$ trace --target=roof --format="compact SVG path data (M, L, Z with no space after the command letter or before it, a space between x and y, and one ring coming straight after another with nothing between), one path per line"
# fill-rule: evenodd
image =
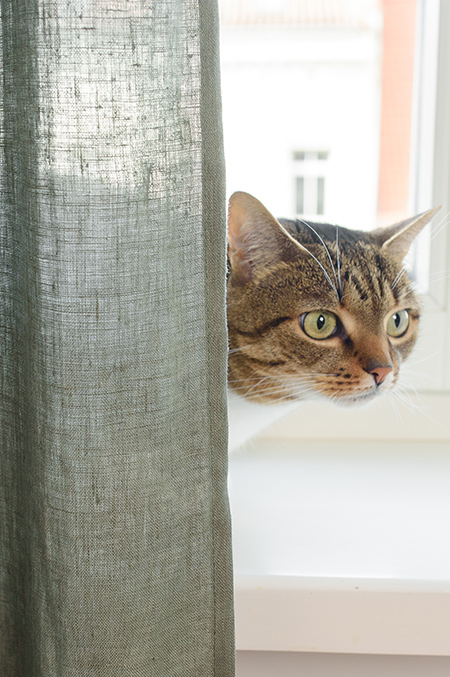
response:
M381 8L381 0L219 0L219 8L222 26L239 25L286 24L332 25L345 27L358 28L372 27L379 19Z

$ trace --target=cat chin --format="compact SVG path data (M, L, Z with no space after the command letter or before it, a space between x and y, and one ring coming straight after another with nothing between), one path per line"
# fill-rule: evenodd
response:
M357 395L353 397L349 397L333 398L333 403L339 406L347 408L354 408L363 407L368 405L372 402L379 397L380 393L376 390L373 391L366 394Z

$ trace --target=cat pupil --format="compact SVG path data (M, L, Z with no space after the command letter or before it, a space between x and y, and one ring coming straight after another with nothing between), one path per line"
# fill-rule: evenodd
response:
M394 320L395 326L398 328L400 324L401 321L399 313L395 313L393 318Z
M320 315L317 321L317 327L319 331L322 329L325 324L325 319L323 315Z

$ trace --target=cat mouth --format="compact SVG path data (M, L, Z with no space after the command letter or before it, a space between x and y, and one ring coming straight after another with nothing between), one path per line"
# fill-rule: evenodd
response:
M343 395L339 397L334 397L333 400L336 404L349 407L362 405L366 404L375 399L387 391L380 392L380 388L374 388L364 392L356 393L352 395Z
M336 382L324 384L320 384L316 388L316 392L319 396L328 400L333 400L337 405L347 407L358 406L362 406L390 392L396 383L397 378L395 374L393 378L389 376L386 380L377 384L369 379L362 380L358 383L349 384L344 388L342 383Z
M339 404L346 406L356 406L367 403L373 400L377 395L376 391L371 392L353 396L347 396L335 401Z

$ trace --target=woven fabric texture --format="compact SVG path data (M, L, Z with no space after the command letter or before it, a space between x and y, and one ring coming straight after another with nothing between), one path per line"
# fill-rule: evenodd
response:
M218 19L214 0L2 0L0 267L1 400L0 673L3 677L230 677L234 672L231 548L227 485L224 173L223 167L218 60Z

